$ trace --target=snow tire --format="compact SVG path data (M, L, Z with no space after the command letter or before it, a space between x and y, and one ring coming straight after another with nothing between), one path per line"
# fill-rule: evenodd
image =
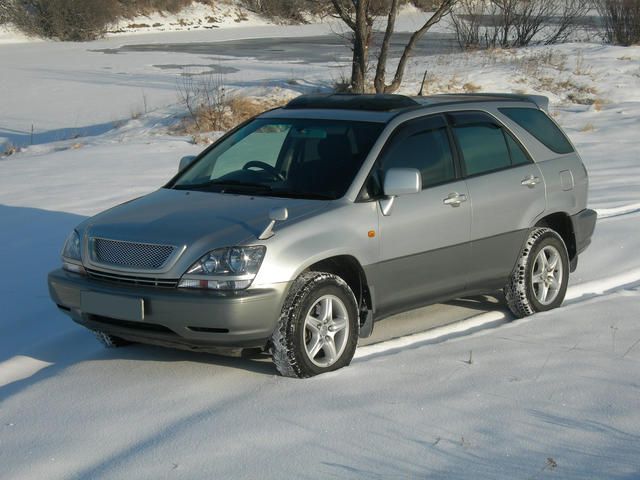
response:
M562 237L552 229L540 227L532 229L519 257L517 264L509 280L503 289L509 309L518 319L538 312L547 311L559 307L563 302L568 284L569 270L569 263L567 249ZM562 277L557 295L553 301L545 305L536 299L532 278L532 272L535 260L540 252L547 246L553 247L559 254L562 267Z
M359 324L357 303L353 292L344 280L336 275L324 272L305 272L295 280L284 303L277 327L271 337L270 348L273 361L279 373L283 376L297 378L305 378L331 371L347 366L351 362L357 345ZM349 328L345 347L335 362L329 366L323 367L316 365L309 357L305 348L305 317L312 306L322 295L331 295L340 299L346 308L348 315L347 320Z

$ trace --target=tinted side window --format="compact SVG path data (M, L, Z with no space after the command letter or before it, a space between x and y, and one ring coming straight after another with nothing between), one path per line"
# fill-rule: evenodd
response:
M382 170L386 171L391 168L415 168L421 172L423 188L455 179L454 162L446 127L442 122L441 126L436 127L425 125L425 129L419 129L405 135L400 135L394 140L390 149L384 156L382 163Z
M507 132L505 132L505 135L511 156L512 165L516 166L525 164L532 163L528 155L524 150L520 144Z
M563 154L572 153L574 150L564 134L544 112L533 108L501 108L499 111L514 121L531 134L548 148L556 153Z
M454 131L459 143L465 167L466 174L470 176L501 169L508 168L511 164L510 156L509 152L502 129L498 126L487 123L478 124L474 124L455 126Z

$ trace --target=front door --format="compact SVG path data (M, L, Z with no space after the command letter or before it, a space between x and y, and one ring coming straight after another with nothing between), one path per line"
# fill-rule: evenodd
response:
M466 273L470 255L470 239L471 204L465 182L459 178L459 173L455 163L450 134L444 116L437 115L408 121L396 131L383 151L373 175L377 175L382 183L386 171L392 168L417 168L422 175L422 192L398 197L386 216L379 204L380 261L367 272L374 287L377 318L432 302L464 290L466 283Z

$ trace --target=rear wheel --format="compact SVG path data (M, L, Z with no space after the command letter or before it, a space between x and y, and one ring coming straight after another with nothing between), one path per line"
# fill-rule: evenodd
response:
M569 263L567 250L564 242L558 233L548 228L537 228L531 231L512 276L504 289L505 296L510 310L519 318L538 312L546 311L556 308L561 305L564 299L568 283L569 271Z
M133 343L120 337L115 336L99 331L94 331L96 338L107 348L115 348L129 345Z
M358 311L355 296L345 281L335 275L322 272L308 272L301 275L294 283L283 307L278 326L271 339L271 351L273 360L280 374L284 376L303 378L338 369L349 364L355 352L358 336Z

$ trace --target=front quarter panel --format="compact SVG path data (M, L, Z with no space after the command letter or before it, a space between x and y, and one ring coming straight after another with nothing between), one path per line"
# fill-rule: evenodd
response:
M283 225L280 230L276 224L274 236L264 242L267 248L267 253L257 276L253 283L252 288L293 280L307 268L317 262L333 256L348 255L355 257L363 267L376 262L379 254L376 202L354 203L345 201L328 210L290 226Z

